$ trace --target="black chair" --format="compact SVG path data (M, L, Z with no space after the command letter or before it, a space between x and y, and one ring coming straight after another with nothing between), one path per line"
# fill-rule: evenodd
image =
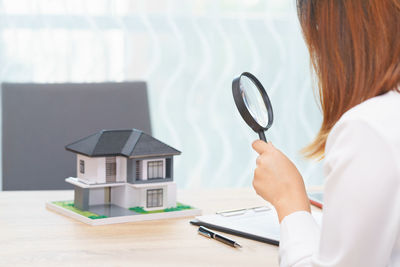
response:
M124 129L135 128L151 134L151 127L146 82L127 82L126 83L38 84L3 83L1 87L2 101L2 180L3 190L38 190L71 189L71 185L65 183L64 179L71 176L76 176L76 160L74 154L65 150L63 146L103 129Z

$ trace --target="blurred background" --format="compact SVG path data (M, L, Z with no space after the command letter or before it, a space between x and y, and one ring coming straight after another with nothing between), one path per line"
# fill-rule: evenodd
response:
M320 163L305 160L299 150L312 140L319 128L321 116L313 90L309 67L308 53L301 35L294 0L170 0L0 0L0 82L67 83L142 81L147 81L153 136L184 152L175 159L175 179L179 188L214 188L251 186L256 154L251 148L251 142L258 137L244 122L235 107L231 92L231 80L245 70L251 72L260 79L270 96L275 114L274 124L265 136L293 160L302 173L307 185L321 185L323 180Z

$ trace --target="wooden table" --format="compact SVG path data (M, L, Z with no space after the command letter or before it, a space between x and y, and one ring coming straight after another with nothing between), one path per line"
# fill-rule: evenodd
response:
M232 237L244 246L240 249L236 249L197 234L197 227L189 225L190 218L184 218L130 223L102 226L90 226L46 209L45 202L56 200L66 200L73 199L73 191L10 191L0 193L0 266L66 266L194 266L278 266L278 247L238 237ZM197 207L203 210L203 214L213 213L217 211L265 205L265 201L258 197L252 189L236 189L189 191L178 192L178 200Z

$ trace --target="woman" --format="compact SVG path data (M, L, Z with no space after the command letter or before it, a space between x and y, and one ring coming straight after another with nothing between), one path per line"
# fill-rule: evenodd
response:
M400 82L400 0L297 0L299 19L318 81L323 120L321 128L314 142L304 150L309 157L324 158L324 171L326 178L324 197L323 222L320 229L310 214L310 207L302 177L292 162L270 143L255 141L252 146L260 155L257 159L257 167L255 171L253 185L257 193L275 206L281 223L280 264L284 266L375 266L400 266Z

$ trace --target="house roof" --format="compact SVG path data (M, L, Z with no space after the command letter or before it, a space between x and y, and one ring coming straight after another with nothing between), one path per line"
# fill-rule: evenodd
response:
M176 155L182 154L181 152L143 132L136 129L128 129L124 130L103 130L79 140L66 146L66 150L92 157L118 156L133 157L159 156Z

